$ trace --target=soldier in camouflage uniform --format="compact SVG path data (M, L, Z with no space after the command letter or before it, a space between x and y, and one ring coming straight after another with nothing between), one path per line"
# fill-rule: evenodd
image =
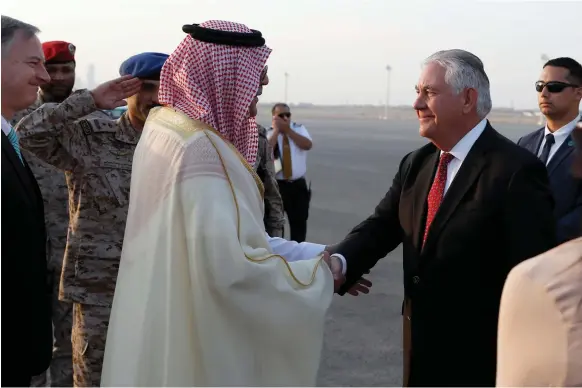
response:
M275 170L273 158L273 151L267 137L267 130L262 126L257 124L259 136L258 153L255 165L255 169L264 186L264 222L266 232L272 237L283 237L285 220L282 200L275 177ZM268 70L268 66L265 66L261 75L260 88L257 95L261 96L263 87L269 84Z
M99 386L109 318L118 271L129 201L132 159L147 113L157 102L157 90L161 68L167 56L163 54L147 53L130 58L121 66L120 73L140 78L137 84L132 80L120 79L114 82L126 85L108 103L98 102L99 89L111 83L104 84L91 93L85 90L76 92L61 104L46 104L25 118L18 124L22 146L47 162L66 172L69 193L70 215L69 233L61 279L60 298L73 303L73 324L72 337L74 386ZM117 99L128 97L128 111L119 119L84 117L100 108L111 109L122 104Z
M257 125L259 133L259 139L258 154L255 166L257 174L264 184L264 198L265 210L264 215L265 231L272 237L283 237L285 220L282 200L275 177L275 170L273 158L273 151L268 141L267 135L267 131L264 127Z
M73 382L71 337L72 321L72 303L59 301L58 294L69 221L68 204L68 191L64 173L23 149L22 152L28 163L39 185L44 203L45 217L47 236L47 265L49 273L49 281L52 292L52 317L54 332L53 358L49 369L46 373L33 377L31 386L47 386L47 374L50 373L50 381L52 386L61 387L71 387ZM26 109L15 114L11 123L14 127L24 117L31 113L45 103L59 103L65 100L71 93L75 80L75 48L73 44L61 41L54 41L42 43L46 69L52 81L41 86L37 100Z

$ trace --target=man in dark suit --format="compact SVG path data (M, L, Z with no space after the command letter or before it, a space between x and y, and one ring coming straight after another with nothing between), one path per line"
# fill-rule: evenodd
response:
M8 17L1 16L2 61L1 102L2 124L2 185L2 379L2 386L30 386L31 377L45 371L49 366L52 356L52 329L50 300L46 256L46 236L42 197L36 181L20 151L16 133L9 123L15 113L26 108L36 100L39 85L51 80L43 64L44 59L40 41L36 36L38 28Z
M556 204L554 214L557 221L557 236L560 243L582 236L581 222L582 218L582 179L574 177L571 172L571 167L574 155L574 144L571 134L580 118L579 108L582 97L582 65L573 59L564 57L550 60L544 66L540 79L536 83L536 90L538 94L538 101L541 112L546 118L546 126L519 139L518 144L537 155L547 167L551 187Z
M417 98L414 104L420 123L420 134L432 142L404 157L390 189L370 217L354 228L343 241L332 248L332 269L337 280L345 272L345 283L339 290L340 295L359 286L360 277L391 251L403 243L403 257L405 301L404 312L405 364L404 385L417 386L494 386L496 371L496 338L499 303L504 281L509 271L519 262L547 250L556 244L552 197L545 168L539 159L495 131L485 118L491 109L489 82L481 60L472 54L461 50L449 50L435 53L427 59L417 86Z

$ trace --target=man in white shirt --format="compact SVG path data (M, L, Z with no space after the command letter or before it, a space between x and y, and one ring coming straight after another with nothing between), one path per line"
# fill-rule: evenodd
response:
M311 137L305 126L291 121L291 114L289 106L283 103L276 103L272 109L272 126L269 130L268 137L275 154L277 175L276 176L285 211L290 225L290 239L299 242L305 241L307 232L307 223L311 194L311 190L306 183L305 176L307 169L307 153L313 146Z
M582 235L580 224L582 217L582 179L574 177L571 173L571 167L574 156L574 146L571 134L576 124L580 119L580 102L582 98L582 65L571 58L564 57L550 60L544 66L539 79L535 84L541 113L545 116L547 122L545 127L537 130L519 139L518 144L536 154L547 167L549 178L555 201L554 215L557 221L557 232L558 242L564 242Z

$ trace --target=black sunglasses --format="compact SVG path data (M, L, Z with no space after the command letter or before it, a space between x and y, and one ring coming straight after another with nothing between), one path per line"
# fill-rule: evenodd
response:
M547 88L548 92L553 93L559 93L563 91L564 89L569 87L576 88L580 87L580 85L576 85L557 81L551 81L546 83L542 81L537 81L535 84L535 88L537 92L542 92L545 86Z
M277 115L279 116L279 117L283 119L284 118L289 118L291 117L291 113L289 112L284 112Z

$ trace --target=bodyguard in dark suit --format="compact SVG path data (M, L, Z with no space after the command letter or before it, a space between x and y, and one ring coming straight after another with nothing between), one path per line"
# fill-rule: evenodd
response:
M338 293L343 294L383 257L403 243L404 288L406 301L404 319L405 386L494 386L496 373L496 337L499 302L505 278L514 265L554 246L555 238L552 197L545 168L537 158L498 133L485 118L491 109L489 82L481 61L472 54L459 49L437 52L427 59L417 86L417 98L414 104L420 123L420 134L432 142L404 157L389 190L370 217L354 228L343 241L333 248L332 269L337 267L343 256L346 266L346 282Z
M549 61L544 65L540 80L536 82L536 88L540 109L547 122L546 126L519 139L518 144L537 155L547 167L551 187L555 201L554 215L557 221L557 235L559 244L582 236L582 180L573 176L571 172L571 168L574 155L574 144L571 134L580 118L579 110L582 97L582 65L573 59L569 58L557 58Z
M49 366L52 355L52 327L50 305L50 288L47 282L46 239L43 203L39 188L32 173L20 152L16 133L9 123L15 112L27 107L35 101L39 85L50 80L43 64L43 53L40 42L36 36L38 28L2 15L1 22L2 44L2 107L2 160L1 164L2 230L2 378L2 386L29 386L31 377L45 371Z

